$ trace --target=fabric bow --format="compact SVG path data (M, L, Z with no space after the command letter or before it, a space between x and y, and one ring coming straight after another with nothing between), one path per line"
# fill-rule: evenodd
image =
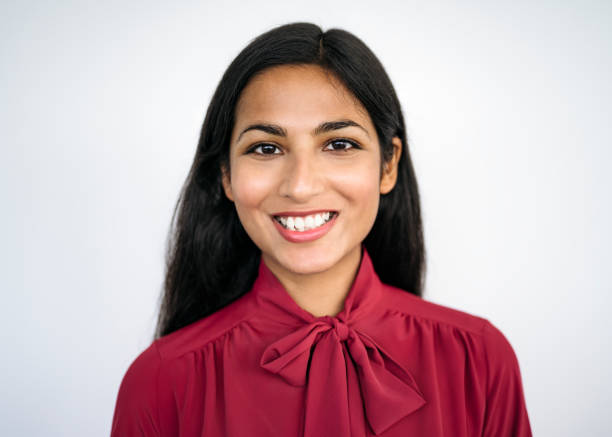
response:
M303 386L308 384L306 405L305 436L326 435L351 435L350 423L354 418L349 417L348 406L351 400L348 394L350 374L356 375L363 408L368 423L375 435L379 435L401 419L423 406L426 402L413 377L375 343L369 336L354 329L335 317L326 316L295 331L269 345L262 354L260 365L267 370L278 375L294 386Z

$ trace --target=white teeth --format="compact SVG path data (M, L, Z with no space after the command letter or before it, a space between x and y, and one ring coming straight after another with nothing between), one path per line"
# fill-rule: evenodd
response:
M294 217L288 217L286 227L290 230L296 231L295 230Z
M296 217L295 220L295 227L298 231L302 232L305 230L304 227L304 219L301 217Z
M274 218L284 227L290 230L301 232L319 227L328 222L333 217L333 213L328 212L305 216L298 216L294 217L288 216L278 216Z

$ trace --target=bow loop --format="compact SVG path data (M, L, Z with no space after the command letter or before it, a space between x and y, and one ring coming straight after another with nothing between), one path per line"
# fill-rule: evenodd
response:
M316 344L321 341L336 341L341 344L346 344L346 348L356 367L361 395L367 421L375 435L379 435L401 419L423 406L426 402L413 377L405 370L370 337L356 330L334 317L327 317L304 326L271 344L264 351L260 363L263 368L282 377L290 384L296 386L303 386L309 378L317 380L316 384L324 384L328 375L324 374L309 374L310 353L317 353ZM337 348L325 346L322 350L320 359L331 367L343 368L349 364L342 353L332 353ZM311 423L324 418L309 418ZM324 335L332 329L336 335Z
M260 361L260 365L267 370L280 376L293 386L303 386L306 382L308 363L311 349L318 335L330 329L330 326L322 322L312 324L303 326L295 331L271 344L265 349Z

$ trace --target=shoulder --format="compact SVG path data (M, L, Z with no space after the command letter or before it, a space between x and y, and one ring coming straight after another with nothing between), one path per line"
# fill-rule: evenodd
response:
M151 383L156 381L159 375L160 365L161 360L155 342L154 342L137 357L131 364L125 374L122 381L119 392L119 396L126 396L138 393L144 402L152 404L156 402L156 397L155 384ZM133 405L129 401L128 405Z
M519 363L517 356L512 346L506 337L496 326L491 323L487 322L484 327L482 336L483 340L487 370L487 385L491 393L510 390L519 394L522 400L522 381Z
M485 435L502 435L531 436L529 421L525 403L519 362L512 346L501 330L487 319L427 301L403 290L383 284L385 309L387 314L396 314L401 317L412 318L412 322L423 328L420 332L430 332L428 338L440 348L445 341L454 342L459 341L464 344L475 368L480 369L486 401L491 407L487 409L487 416L485 420ZM430 329L433 325L437 329Z
M483 334L486 326L491 324L487 319L456 309L431 302L401 289L386 284L382 284L384 305L388 311L399 313L414 318L418 321L449 326L467 332L479 335Z
M160 419L158 415L160 400L158 394L160 367L161 361L155 342L146 349L131 363L122 380L117 397L112 425L111 435L134 436L146 431L145 435L159 435Z
M438 353L445 341L454 343L458 341L465 345L474 366L480 370L487 404L491 406L487 411L484 435L498 435L531 436L529 421L526 408L518 359L512 346L501 330L487 319L458 310L430 302L398 288L383 284L384 296L383 300L386 314L395 314L399 317L411 318L412 326L419 325L421 333L429 333L426 337L436 344Z
M249 319L254 310L247 293L222 309L202 319L172 333L156 340L134 359L123 377L117 397L113 421L112 436L153 435L165 435L163 430L172 428L177 419L176 415L173 388L178 379L185 377L184 366L189 364L184 363L180 358L192 352L201 350L216 339L221 337ZM148 430L143 435L139 430Z
M160 338L156 341L161 361L166 361L178 358L188 353L200 350L215 340L223 336L249 320L255 313L257 308L253 303L251 293L247 293L235 301L213 313L195 322L165 336Z
M422 325L434 325L451 329L455 333L460 332L463 339L467 336L473 339L478 346L475 350L479 350L486 365L492 372L499 371L516 371L518 364L515 353L509 341L499 328L485 318L456 309L427 301L422 298L395 287L383 284L384 304L388 313L394 313L399 316L412 318L415 323ZM439 329L439 333L450 330ZM453 338L458 338L454 334Z

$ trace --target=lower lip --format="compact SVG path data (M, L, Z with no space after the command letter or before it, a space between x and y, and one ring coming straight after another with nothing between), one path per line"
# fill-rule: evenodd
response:
M291 242L298 243L314 241L325 235L331 228L334 224L338 216L337 212L333 218L320 227L301 232L297 231L292 231L285 228L272 217L272 221L281 235L287 240Z

